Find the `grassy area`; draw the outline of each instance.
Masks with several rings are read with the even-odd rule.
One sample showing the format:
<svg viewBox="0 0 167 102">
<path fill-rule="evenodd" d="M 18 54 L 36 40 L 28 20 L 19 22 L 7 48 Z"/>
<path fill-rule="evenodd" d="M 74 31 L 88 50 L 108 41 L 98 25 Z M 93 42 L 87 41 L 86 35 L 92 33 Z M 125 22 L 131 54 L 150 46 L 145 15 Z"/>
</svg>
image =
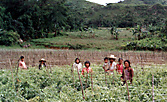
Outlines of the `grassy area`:
<svg viewBox="0 0 167 102">
<path fill-rule="evenodd" d="M 50 48 L 58 47 L 59 48 L 64 48 L 79 49 L 92 49 L 109 50 L 120 50 L 122 45 L 123 46 L 127 44 L 126 43 L 131 41 L 133 40 L 132 33 L 130 30 L 123 29 L 119 29 L 119 34 L 120 32 L 119 39 L 120 40 L 115 40 L 114 36 L 111 36 L 109 28 L 101 28 L 97 29 L 93 29 L 93 32 L 91 33 L 88 31 L 84 32 L 77 31 L 79 32 L 61 32 L 65 34 L 64 36 L 60 36 L 51 38 L 35 39 L 32 40 L 32 42 L 38 46 L 38 45 L 43 46 Z"/>
<path fill-rule="evenodd" d="M 61 31 L 61 35 L 54 37 L 54 33 L 49 33 L 48 38 L 33 39 L 29 41 L 23 43 L 22 46 L 26 45 L 31 44 L 30 49 L 65 49 L 84 50 L 142 50 L 147 51 L 145 50 L 155 51 L 153 50 L 166 51 L 167 49 L 167 41 L 165 36 L 163 37 L 158 37 L 163 35 L 160 33 L 151 34 L 147 34 L 147 37 L 143 39 L 137 40 L 135 40 L 135 36 L 132 33 L 132 29 L 134 28 L 120 28 L 118 29 L 119 33 L 119 36 L 117 41 L 114 36 L 110 34 L 110 28 L 106 28 L 100 27 L 102 28 L 95 29 L 91 29 L 87 31 L 82 31 L 67 32 Z M 23 48 L 15 44 L 15 46 L 10 46 L 8 47 L 4 46 L 0 46 L 0 48 L 14 49 L 19 48 Z M 146 36 L 143 34 L 141 34 L 141 36 Z"/>
</svg>

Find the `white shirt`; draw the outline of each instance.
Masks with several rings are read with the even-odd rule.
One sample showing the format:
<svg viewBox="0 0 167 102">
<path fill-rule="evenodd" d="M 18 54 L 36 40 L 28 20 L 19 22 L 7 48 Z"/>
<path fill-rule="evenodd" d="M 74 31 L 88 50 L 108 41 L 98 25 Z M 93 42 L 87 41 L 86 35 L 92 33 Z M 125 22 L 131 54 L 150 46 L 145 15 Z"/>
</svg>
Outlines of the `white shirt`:
<svg viewBox="0 0 167 102">
<path fill-rule="evenodd" d="M 103 68 L 104 66 L 105 70 L 109 69 L 109 63 L 104 63 Z"/>
<path fill-rule="evenodd" d="M 79 64 L 75 63 L 73 65 L 74 70 L 77 70 L 78 67 L 79 72 L 82 68 L 82 64 L 80 62 Z"/>
<path fill-rule="evenodd" d="M 27 67 L 24 61 L 20 61 L 19 63 L 19 67 L 23 69 L 27 69 Z"/>
<path fill-rule="evenodd" d="M 116 69 L 116 64 L 117 63 L 113 62 L 111 67 L 110 65 L 110 62 L 108 63 L 109 65 L 109 70 Z"/>
</svg>

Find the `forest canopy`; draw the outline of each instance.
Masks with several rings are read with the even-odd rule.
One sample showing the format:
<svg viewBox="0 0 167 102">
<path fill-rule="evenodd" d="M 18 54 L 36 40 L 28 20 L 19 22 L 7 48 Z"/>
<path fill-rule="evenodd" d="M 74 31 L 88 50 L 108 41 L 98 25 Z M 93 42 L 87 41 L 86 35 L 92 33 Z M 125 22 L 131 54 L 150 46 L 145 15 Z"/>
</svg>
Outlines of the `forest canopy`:
<svg viewBox="0 0 167 102">
<path fill-rule="evenodd" d="M 10 31 L 18 33 L 21 39 L 26 40 L 41 38 L 47 38 L 49 32 L 55 32 L 59 34 L 61 29 L 66 31 L 69 30 L 71 31 L 76 30 L 80 30 L 80 31 L 84 30 L 84 27 L 89 27 L 93 28 L 102 27 L 110 27 L 112 26 L 124 28 L 127 27 L 134 27 L 138 25 L 150 25 L 157 26 L 161 28 L 165 26 L 167 11 L 167 6 L 164 5 L 154 3 L 151 3 L 151 1 L 145 0 L 126 0 L 122 3 L 112 4 L 108 4 L 105 6 L 89 2 L 85 0 L 0 0 L 0 29 L 4 31 Z M 146 4 L 154 4 L 152 5 L 142 5 L 136 2 L 136 5 L 126 5 L 131 3 L 129 1 L 140 1 Z"/>
</svg>

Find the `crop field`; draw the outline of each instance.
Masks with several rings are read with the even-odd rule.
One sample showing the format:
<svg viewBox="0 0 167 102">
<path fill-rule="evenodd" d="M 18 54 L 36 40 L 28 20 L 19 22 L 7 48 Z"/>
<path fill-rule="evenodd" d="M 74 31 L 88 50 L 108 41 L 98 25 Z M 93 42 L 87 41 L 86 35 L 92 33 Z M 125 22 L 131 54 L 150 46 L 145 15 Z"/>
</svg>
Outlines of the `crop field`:
<svg viewBox="0 0 167 102">
<path fill-rule="evenodd" d="M 35 67 L 31 67 L 27 70 L 20 70 L 16 76 L 16 72 L 13 68 L 0 70 L 0 100 L 3 102 L 8 102 L 12 101 L 19 102 L 17 101 L 38 102 L 78 102 L 85 101 L 89 102 L 94 101 L 102 102 L 100 101 L 106 102 L 110 101 L 117 102 L 128 102 L 128 93 L 126 85 L 122 86 L 122 83 L 120 79 L 120 75 L 115 72 L 115 73 L 107 76 L 107 85 L 105 82 L 104 76 L 104 72 L 101 65 L 92 65 L 93 73 L 93 84 L 91 84 L 90 79 L 88 79 L 88 88 L 85 87 L 85 77 L 81 76 L 82 83 L 84 88 L 84 94 L 85 100 L 83 100 L 80 82 L 76 71 L 74 71 L 74 78 L 72 77 L 71 72 L 71 67 L 67 65 L 68 66 L 60 66 L 62 67 L 55 66 L 52 70 L 48 68 L 48 69 L 39 70 Z M 136 68 L 133 66 L 135 75 L 133 79 L 133 85 L 128 84 L 130 101 L 133 102 L 140 102 L 138 101 L 147 102 L 153 101 L 160 102 L 165 102 L 167 99 L 167 88 L 166 84 L 167 80 L 167 69 L 166 65 L 155 65 L 151 66 L 145 66 L 144 70 L 140 67 Z M 93 90 L 90 86 L 93 85 Z"/>
<path fill-rule="evenodd" d="M 165 102 L 167 99 L 167 89 L 166 85 L 167 79 L 167 69 L 166 65 L 167 57 L 167 52 L 147 52 L 121 51 L 115 51 L 75 50 L 68 50 L 34 49 L 0 49 L 0 54 L 1 58 L 0 61 L 1 65 L 0 76 L 0 99 L 2 102 L 11 101 L 21 101 L 38 102 L 36 101 L 45 102 L 53 102 L 57 101 L 62 102 L 98 101 L 102 101 L 107 102 L 109 101 L 118 102 L 116 101 L 123 102 L 127 101 L 138 102 L 140 101 L 145 102 L 153 101 L 154 100 L 158 102 Z M 129 59 L 131 61 L 134 72 L 133 84 L 128 83 L 129 93 L 129 100 L 128 97 L 128 93 L 126 85 L 122 86 L 122 83 L 120 79 L 120 75 L 116 73 L 107 76 L 107 83 L 106 85 L 104 70 L 102 69 L 103 59 L 106 55 L 107 56 L 111 54 L 114 54 L 117 58 L 122 57 L 125 61 L 125 59 Z M 84 94 L 85 100 L 83 99 L 80 81 L 76 70 L 72 76 L 71 67 L 76 57 L 80 58 L 82 63 L 87 60 L 91 61 L 91 67 L 93 70 L 93 84 L 88 77 L 88 85 L 85 85 L 86 78 L 81 75 L 81 79 L 83 86 L 84 90 Z M 16 70 L 18 60 L 21 55 L 25 55 L 25 61 L 29 69 L 27 70 L 19 70 L 17 75 Z M 44 58 L 47 60 L 47 69 L 38 70 L 39 59 Z"/>
</svg>

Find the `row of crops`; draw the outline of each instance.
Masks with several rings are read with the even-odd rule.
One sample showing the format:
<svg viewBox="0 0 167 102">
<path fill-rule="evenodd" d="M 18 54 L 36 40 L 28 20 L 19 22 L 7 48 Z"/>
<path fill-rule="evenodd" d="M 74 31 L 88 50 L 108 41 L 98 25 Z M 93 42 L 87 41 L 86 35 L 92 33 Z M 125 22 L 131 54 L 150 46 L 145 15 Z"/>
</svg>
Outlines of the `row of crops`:
<svg viewBox="0 0 167 102">
<path fill-rule="evenodd" d="M 74 81 L 71 72 L 71 66 L 65 66 L 61 67 L 55 67 L 51 69 L 44 70 L 40 70 L 34 67 L 27 70 L 19 70 L 17 77 L 15 70 L 0 70 L 0 99 L 2 102 L 23 101 L 35 102 L 37 101 L 54 102 L 59 101 L 68 102 L 83 101 L 80 82 L 76 70 L 74 73 Z M 134 73 L 133 85 L 128 84 L 129 88 L 130 100 L 137 102 L 142 101 L 147 102 L 153 100 L 152 81 L 152 75 L 154 75 L 154 100 L 156 101 L 165 102 L 167 99 L 167 88 L 166 84 L 167 80 L 167 67 L 164 65 L 158 66 L 153 66 L 145 67 L 144 69 L 138 68 L 134 68 Z M 85 87 L 85 77 L 81 76 L 82 81 L 84 89 L 85 101 L 105 101 L 103 102 L 111 101 L 116 102 L 114 101 L 123 102 L 128 101 L 128 97 L 126 85 L 122 87 L 122 83 L 120 79 L 120 75 L 115 72 L 114 75 L 107 76 L 107 85 L 105 82 L 105 77 L 104 72 L 101 66 L 93 65 L 93 91 L 91 88 L 91 83 L 89 78 L 88 83 L 88 88 Z"/>
</svg>

